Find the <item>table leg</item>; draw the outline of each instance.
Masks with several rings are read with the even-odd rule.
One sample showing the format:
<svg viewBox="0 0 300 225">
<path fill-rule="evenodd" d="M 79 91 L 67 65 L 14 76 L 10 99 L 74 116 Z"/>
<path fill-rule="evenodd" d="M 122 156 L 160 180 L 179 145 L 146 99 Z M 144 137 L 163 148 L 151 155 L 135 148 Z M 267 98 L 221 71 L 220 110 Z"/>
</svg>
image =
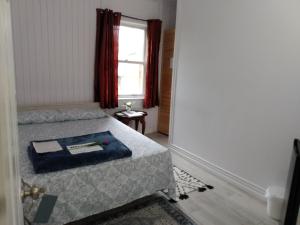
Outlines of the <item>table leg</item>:
<svg viewBox="0 0 300 225">
<path fill-rule="evenodd" d="M 146 124 L 144 116 L 143 119 L 142 117 L 140 121 L 142 125 L 142 134 L 145 134 L 145 128 Z"/>
<path fill-rule="evenodd" d="M 135 130 L 138 131 L 139 123 L 139 119 L 135 119 Z"/>
</svg>

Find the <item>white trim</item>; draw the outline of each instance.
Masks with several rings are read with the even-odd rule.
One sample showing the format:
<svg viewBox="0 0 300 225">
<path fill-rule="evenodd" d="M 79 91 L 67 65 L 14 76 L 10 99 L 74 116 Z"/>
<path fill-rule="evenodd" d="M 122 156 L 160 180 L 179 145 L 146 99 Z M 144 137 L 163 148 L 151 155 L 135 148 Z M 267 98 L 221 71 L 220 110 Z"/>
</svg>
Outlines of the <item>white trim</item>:
<svg viewBox="0 0 300 225">
<path fill-rule="evenodd" d="M 145 66 L 146 63 L 143 61 L 138 61 L 124 60 L 118 60 L 119 63 L 123 63 L 136 64 L 140 64 Z"/>
<path fill-rule="evenodd" d="M 23 224 L 23 213 L 20 195 L 21 191 L 19 161 L 19 150 L 17 126 L 16 117 L 17 119 L 16 111 L 15 78 L 12 34 L 11 11 L 10 2 L 6 0 L 0 0 L 0 81 L 0 150 L 0 178 L 1 182 L 0 189 L 0 224 L 18 225 Z"/>
<path fill-rule="evenodd" d="M 177 5 L 177 10 L 175 36 L 174 52 L 173 57 L 173 66 L 172 75 L 171 94 L 170 112 L 169 131 L 169 144 L 173 143 L 174 124 L 175 112 L 175 98 L 176 94 L 177 74 L 178 67 L 180 48 L 181 29 L 181 25 L 182 26 L 180 22 L 181 15 L 180 8 L 181 10 L 181 5 L 184 4 L 181 0 L 178 0 Z"/>
<path fill-rule="evenodd" d="M 118 98 L 118 100 L 144 100 L 145 96 L 144 98 L 144 95 L 120 95 Z"/>
<path fill-rule="evenodd" d="M 172 152 L 186 159 L 191 162 L 195 165 L 203 169 L 204 169 L 214 175 L 230 183 L 236 187 L 259 199 L 263 201 L 266 201 L 265 194 L 265 189 L 243 178 L 224 169 L 198 156 L 184 149 L 174 145 L 170 145 L 169 148 Z"/>
</svg>

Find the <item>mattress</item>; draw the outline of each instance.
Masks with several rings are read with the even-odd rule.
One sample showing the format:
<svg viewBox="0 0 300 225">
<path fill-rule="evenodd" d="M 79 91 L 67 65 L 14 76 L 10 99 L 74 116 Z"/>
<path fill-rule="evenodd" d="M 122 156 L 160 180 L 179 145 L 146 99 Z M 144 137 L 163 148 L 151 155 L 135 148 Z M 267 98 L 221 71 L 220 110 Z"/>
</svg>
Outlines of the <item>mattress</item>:
<svg viewBox="0 0 300 225">
<path fill-rule="evenodd" d="M 111 117 L 105 117 L 100 119 L 82 120 L 59 122 L 19 125 L 20 158 L 21 170 L 21 176 L 27 183 L 46 188 L 47 194 L 57 195 L 58 199 L 48 224 L 54 225 L 63 224 L 80 219 L 120 206 L 156 192 L 160 190 L 168 189 L 169 196 L 175 199 L 175 183 L 172 168 L 171 154 L 169 150 Z M 30 141 L 63 138 L 89 134 L 105 131 L 109 131 L 132 151 L 132 156 L 128 158 L 120 159 L 94 165 L 43 174 L 35 174 L 27 153 L 27 148 Z M 35 208 L 27 216 L 32 219 Z"/>
</svg>

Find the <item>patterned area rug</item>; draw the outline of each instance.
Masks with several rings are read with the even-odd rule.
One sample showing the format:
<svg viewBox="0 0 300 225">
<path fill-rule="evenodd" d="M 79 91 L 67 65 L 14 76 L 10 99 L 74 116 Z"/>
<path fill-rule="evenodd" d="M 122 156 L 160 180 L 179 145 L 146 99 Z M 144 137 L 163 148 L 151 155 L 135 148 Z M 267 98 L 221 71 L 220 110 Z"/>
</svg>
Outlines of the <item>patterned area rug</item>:
<svg viewBox="0 0 300 225">
<path fill-rule="evenodd" d="M 192 176 L 188 173 L 181 169 L 175 166 L 173 166 L 174 175 L 176 183 L 176 195 L 178 199 L 182 200 L 187 199 L 189 198 L 188 193 L 194 192 L 195 191 L 202 192 L 213 189 L 214 187 L 205 183 L 202 181 Z"/>
<path fill-rule="evenodd" d="M 165 198 L 160 195 L 153 195 L 136 201 L 127 205 L 96 215 L 86 218 L 82 220 L 70 223 L 67 225 L 196 225 L 196 223 L 179 209 Z M 176 194 L 178 199 L 183 200 L 189 198 L 188 194 L 195 191 L 202 192 L 215 188 L 212 186 L 207 184 L 175 166 L 173 167 L 176 183 Z"/>
<path fill-rule="evenodd" d="M 163 197 L 158 195 L 148 197 L 144 198 L 122 207 L 115 209 L 109 211 L 104 213 L 87 218 L 81 221 L 74 222 L 67 225 L 196 225 L 196 223 L 179 209 L 175 206 L 177 205 L 171 203 Z"/>
</svg>

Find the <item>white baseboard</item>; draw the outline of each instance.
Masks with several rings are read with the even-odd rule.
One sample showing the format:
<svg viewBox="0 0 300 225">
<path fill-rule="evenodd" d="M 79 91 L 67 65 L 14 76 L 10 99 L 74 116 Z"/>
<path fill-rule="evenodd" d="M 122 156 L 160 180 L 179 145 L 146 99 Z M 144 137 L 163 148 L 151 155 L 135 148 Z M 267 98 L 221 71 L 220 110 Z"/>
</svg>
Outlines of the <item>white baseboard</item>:
<svg viewBox="0 0 300 225">
<path fill-rule="evenodd" d="M 201 168 L 206 170 L 211 173 L 228 182 L 229 182 L 238 188 L 259 199 L 263 201 L 266 201 L 265 194 L 265 189 L 257 185 L 226 170 L 200 157 L 186 150 L 174 145 L 170 145 L 169 147 L 172 152 L 186 159 L 191 162 L 195 165 Z"/>
</svg>

